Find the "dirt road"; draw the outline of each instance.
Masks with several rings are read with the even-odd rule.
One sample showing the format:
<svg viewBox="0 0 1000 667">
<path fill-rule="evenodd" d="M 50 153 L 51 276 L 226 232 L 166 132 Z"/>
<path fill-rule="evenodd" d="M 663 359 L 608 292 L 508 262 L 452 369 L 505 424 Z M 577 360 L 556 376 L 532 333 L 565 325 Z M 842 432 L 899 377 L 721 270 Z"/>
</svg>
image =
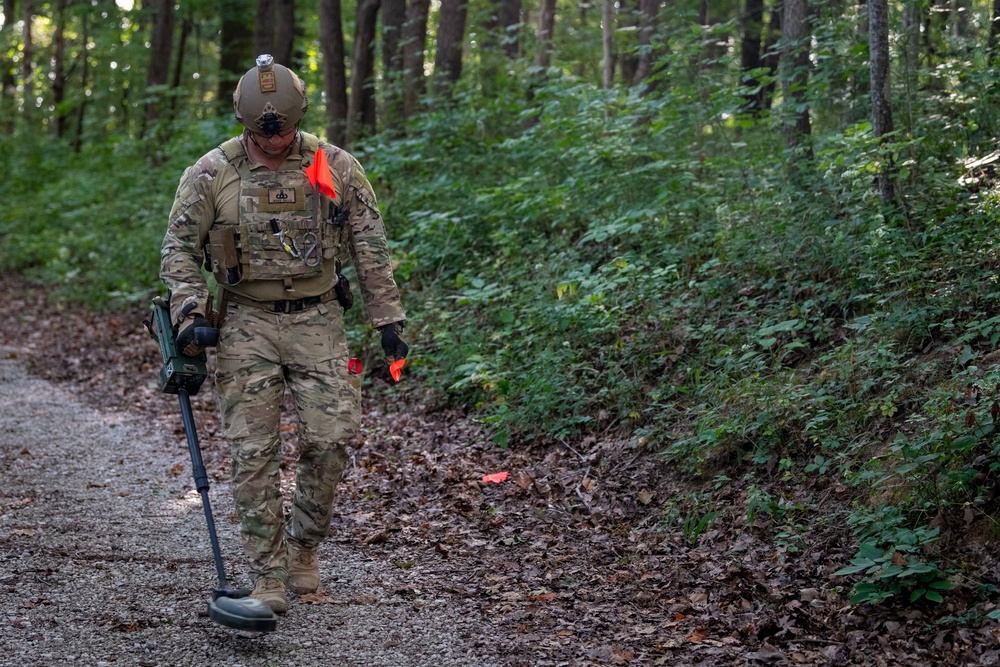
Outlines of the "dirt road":
<svg viewBox="0 0 1000 667">
<path fill-rule="evenodd" d="M 165 666 L 202 665 L 405 665 L 464 666 L 497 664 L 465 641 L 489 631 L 456 614 L 446 601 L 402 591 L 386 567 L 332 542 L 321 549 L 323 598 L 311 605 L 296 599 L 274 633 L 252 637 L 213 624 L 204 613 L 216 580 L 201 502 L 191 480 L 189 455 L 172 434 L 162 435 L 122 417 L 98 412 L 62 388 L 27 375 L 11 349 L 0 349 L 0 456 L 3 472 L 0 511 L 0 665 L 14 667 L 65 665 Z M 237 525 L 228 519 L 231 509 L 225 484 L 214 483 L 211 493 L 228 574 L 237 586 L 249 583 L 240 573 Z"/>
</svg>

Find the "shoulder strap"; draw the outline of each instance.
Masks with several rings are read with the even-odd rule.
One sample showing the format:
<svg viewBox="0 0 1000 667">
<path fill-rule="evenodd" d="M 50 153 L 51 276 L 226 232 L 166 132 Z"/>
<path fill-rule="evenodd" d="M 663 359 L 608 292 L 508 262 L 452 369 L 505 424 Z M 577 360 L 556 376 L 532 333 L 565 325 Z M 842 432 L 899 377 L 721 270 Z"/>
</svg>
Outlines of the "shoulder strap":
<svg viewBox="0 0 1000 667">
<path fill-rule="evenodd" d="M 238 137 L 234 137 L 222 143 L 219 147 L 229 162 L 233 163 L 239 158 L 245 156 L 245 152 L 241 143 Z"/>
<path fill-rule="evenodd" d="M 317 136 L 304 132 L 301 133 L 302 141 L 301 145 L 302 163 L 302 167 L 306 168 L 312 165 L 316 151 L 320 146 L 320 141 Z"/>
</svg>

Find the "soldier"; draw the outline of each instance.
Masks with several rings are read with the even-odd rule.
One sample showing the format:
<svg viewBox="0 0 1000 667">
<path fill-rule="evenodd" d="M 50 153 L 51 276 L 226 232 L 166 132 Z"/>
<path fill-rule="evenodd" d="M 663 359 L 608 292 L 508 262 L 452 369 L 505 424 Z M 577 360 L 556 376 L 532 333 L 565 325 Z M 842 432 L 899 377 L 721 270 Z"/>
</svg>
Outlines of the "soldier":
<svg viewBox="0 0 1000 667">
<path fill-rule="evenodd" d="M 296 74 L 264 54 L 240 80 L 234 94 L 235 117 L 245 130 L 202 157 L 182 174 L 162 246 L 160 277 L 171 291 L 171 318 L 178 331 L 177 346 L 189 357 L 201 353 L 193 334 L 196 327 L 219 326 L 216 379 L 223 430 L 231 448 L 233 493 L 254 586 L 252 594 L 280 614 L 288 610 L 286 587 L 299 594 L 316 591 L 319 581 L 317 549 L 329 530 L 334 492 L 347 460 L 345 445 L 357 432 L 360 424 L 360 368 L 350 364 L 343 323 L 343 311 L 351 305 L 350 289 L 340 272 L 342 259 L 352 258 L 372 326 L 381 331 L 381 345 L 389 361 L 405 359 L 409 346 L 400 338 L 405 317 L 392 271 L 386 236 L 374 193 L 359 162 L 349 153 L 297 128 L 308 107 L 304 84 Z M 279 417 L 286 385 L 290 391 L 298 421 L 299 454 L 294 495 L 286 522 L 280 486 Z M 201 261 L 213 272 L 220 288 L 219 319 L 214 322 Z"/>
</svg>

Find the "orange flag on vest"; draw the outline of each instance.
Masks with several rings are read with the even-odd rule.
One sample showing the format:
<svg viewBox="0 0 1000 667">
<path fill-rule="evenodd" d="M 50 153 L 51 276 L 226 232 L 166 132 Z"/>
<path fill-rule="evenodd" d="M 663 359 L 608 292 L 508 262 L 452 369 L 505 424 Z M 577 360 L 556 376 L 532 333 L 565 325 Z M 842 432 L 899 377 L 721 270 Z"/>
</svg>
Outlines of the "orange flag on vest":
<svg viewBox="0 0 1000 667">
<path fill-rule="evenodd" d="M 310 166 L 306 168 L 305 172 L 310 182 L 314 187 L 318 185 L 318 189 L 320 193 L 335 199 L 336 195 L 329 168 L 326 154 L 324 150 L 321 148 L 316 151 L 313 162 Z"/>
</svg>

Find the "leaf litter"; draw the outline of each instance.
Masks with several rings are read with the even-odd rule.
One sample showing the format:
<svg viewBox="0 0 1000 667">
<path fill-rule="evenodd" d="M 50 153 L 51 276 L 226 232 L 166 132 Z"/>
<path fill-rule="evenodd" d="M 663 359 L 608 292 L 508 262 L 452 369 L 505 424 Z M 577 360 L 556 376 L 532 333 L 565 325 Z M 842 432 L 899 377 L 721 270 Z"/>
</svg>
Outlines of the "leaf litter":
<svg viewBox="0 0 1000 667">
<path fill-rule="evenodd" d="M 791 490 L 808 514 L 794 545 L 774 539 L 780 527 L 761 517 L 747 521 L 747 489 L 733 483 L 715 500 L 720 514 L 694 535 L 664 510 L 667 503 L 705 490 L 649 451 L 637 450 L 627 438 L 590 438 L 577 444 L 494 446 L 476 421 L 440 405 L 434 390 L 407 379 L 395 386 L 385 368 L 367 370 L 362 431 L 351 444 L 352 461 L 340 487 L 330 539 L 390 565 L 393 579 L 380 582 L 388 595 L 400 595 L 418 605 L 428 598 L 442 599 L 488 621 L 505 640 L 509 665 L 879 665 L 1000 664 L 1000 622 L 982 616 L 993 607 L 975 596 L 976 584 L 995 585 L 1000 568 L 991 539 L 982 530 L 952 535 L 956 565 L 971 583 L 959 587 L 940 605 L 851 607 L 849 581 L 832 575 L 855 555 L 852 537 L 832 515 L 847 508 L 851 494 L 803 484 Z M 41 378 L 71 386 L 74 394 L 110 416 L 127 414 L 183 440 L 183 429 L 173 401 L 158 392 L 159 353 L 141 325 L 143 309 L 100 315 L 48 299 L 44 289 L 5 276 L 0 282 L 0 334 L 7 353 Z M 212 390 L 191 398 L 208 471 L 215 480 L 228 479 L 227 449 L 223 441 Z M 294 479 L 296 432 L 287 403 L 281 432 L 283 485 Z M 336 589 L 298 597 L 302 604 L 338 604 Z M 5 467 L 30 454 L 26 449 L 1 453 Z M 39 539 L 25 526 L 7 539 Z M 484 478 L 483 470 L 510 471 L 505 480 Z M 0 490 L 0 504 L 10 507 L 23 499 L 7 499 Z"/>
</svg>

